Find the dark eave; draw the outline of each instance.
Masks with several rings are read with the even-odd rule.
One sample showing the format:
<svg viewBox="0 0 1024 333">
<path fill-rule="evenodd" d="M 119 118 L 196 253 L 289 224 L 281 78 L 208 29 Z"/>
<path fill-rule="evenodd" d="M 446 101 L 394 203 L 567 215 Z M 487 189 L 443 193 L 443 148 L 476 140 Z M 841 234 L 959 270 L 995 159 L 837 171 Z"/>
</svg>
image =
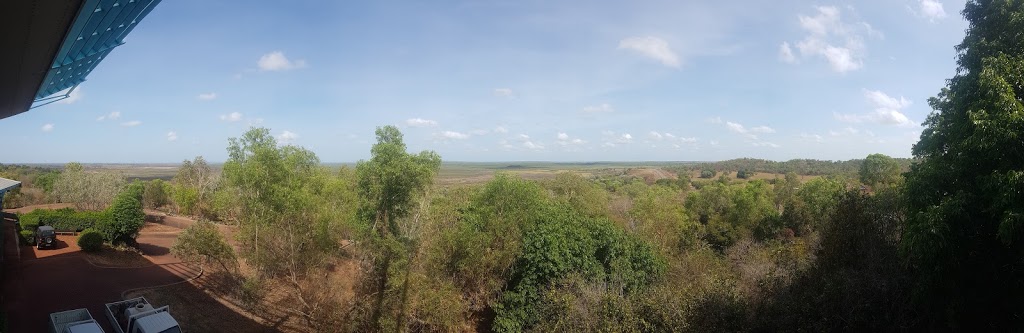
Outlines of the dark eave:
<svg viewBox="0 0 1024 333">
<path fill-rule="evenodd" d="M 82 4 L 82 0 L 16 0 L 4 2 L 0 7 L 0 119 L 5 118 L 27 111 L 31 106 L 43 81 L 52 65 L 55 56 Z"/>
</svg>

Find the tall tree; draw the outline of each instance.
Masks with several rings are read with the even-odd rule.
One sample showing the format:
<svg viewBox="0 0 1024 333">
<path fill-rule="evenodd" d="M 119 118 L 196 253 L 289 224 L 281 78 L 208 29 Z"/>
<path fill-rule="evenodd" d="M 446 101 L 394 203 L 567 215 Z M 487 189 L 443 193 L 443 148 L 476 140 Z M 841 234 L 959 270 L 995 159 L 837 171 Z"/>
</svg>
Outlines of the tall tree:
<svg viewBox="0 0 1024 333">
<path fill-rule="evenodd" d="M 303 148 L 289 145 L 280 147 L 267 128 L 252 128 L 240 138 L 230 138 L 228 150 L 229 158 L 224 165 L 223 174 L 228 185 L 235 188 L 240 206 L 239 225 L 240 254 L 255 266 L 260 276 L 277 279 L 289 288 L 303 317 L 313 326 L 326 324 L 323 319 L 329 317 L 327 304 L 332 294 L 332 286 L 323 283 L 328 272 L 325 268 L 337 254 L 339 240 L 336 231 L 343 218 L 326 210 L 339 205 L 330 194 L 328 183 L 331 173 L 321 165 L 315 154 Z"/>
<path fill-rule="evenodd" d="M 900 167 L 897 161 L 886 155 L 877 153 L 868 155 L 862 164 L 859 173 L 861 182 L 867 185 L 874 187 L 881 185 L 887 185 L 895 183 L 899 180 L 900 174 Z"/>
<path fill-rule="evenodd" d="M 999 331 L 1014 330 L 1024 326 L 1024 178 L 1024 34 L 1024 0 L 970 0 L 962 14 L 969 24 L 964 41 L 956 47 L 958 72 L 929 104 L 935 111 L 926 119 L 920 141 L 913 147 L 913 154 L 922 161 L 912 166 L 907 178 L 906 190 L 910 217 L 905 232 L 904 250 L 908 255 L 919 286 L 918 297 L 930 318 L 924 322 L 944 324 L 953 329 L 979 328 Z"/>
<path fill-rule="evenodd" d="M 360 211 L 363 218 L 371 222 L 379 237 L 396 237 L 399 233 L 396 220 L 407 216 L 413 204 L 413 199 L 430 185 L 440 166 L 441 160 L 439 155 L 432 151 L 423 151 L 418 154 L 407 154 L 402 134 L 395 126 L 384 126 L 376 129 L 377 143 L 371 148 L 371 160 L 361 161 L 355 166 L 359 181 L 358 191 L 363 200 Z"/>
<path fill-rule="evenodd" d="M 371 320 L 372 330 L 381 330 L 385 296 L 388 292 L 389 274 L 393 260 L 402 258 L 407 252 L 412 254 L 405 263 L 405 276 L 400 291 L 402 300 L 399 304 L 394 325 L 399 329 L 404 326 L 405 299 L 408 293 L 409 274 L 415 251 L 411 247 L 409 235 L 403 234 L 398 221 L 408 215 L 414 207 L 414 199 L 431 184 L 440 167 L 441 157 L 433 151 L 423 151 L 418 154 L 409 154 L 401 133 L 395 126 L 385 126 L 376 128 L 377 143 L 371 148 L 371 159 L 367 161 L 360 161 L 355 168 L 358 179 L 358 192 L 361 202 L 359 212 L 360 217 L 371 225 L 372 240 L 376 247 L 375 266 L 377 297 Z"/>
</svg>

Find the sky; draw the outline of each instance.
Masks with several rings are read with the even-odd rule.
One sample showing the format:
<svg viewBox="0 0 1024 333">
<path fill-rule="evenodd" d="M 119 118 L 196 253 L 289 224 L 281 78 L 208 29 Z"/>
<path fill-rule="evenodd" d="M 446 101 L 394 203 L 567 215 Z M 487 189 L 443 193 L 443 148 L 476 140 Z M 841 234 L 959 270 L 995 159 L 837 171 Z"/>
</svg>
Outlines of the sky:
<svg viewBox="0 0 1024 333">
<path fill-rule="evenodd" d="M 3 163 L 174 163 L 200 155 L 213 162 L 225 161 L 228 140 L 255 126 L 269 128 L 281 144 L 304 146 L 325 162 L 350 162 L 368 158 L 376 126 L 397 125 L 411 151 L 434 150 L 446 161 L 707 161 L 746 157 L 780 160 L 799 158 L 846 160 L 877 153 L 908 158 L 931 109 L 927 103 L 955 73 L 955 50 L 967 26 L 960 14 L 964 0 L 766 1 L 558 1 L 536 0 L 397 1 L 262 1 L 164 0 L 91 74 L 69 99 L 0 121 L 7 143 Z"/>
</svg>

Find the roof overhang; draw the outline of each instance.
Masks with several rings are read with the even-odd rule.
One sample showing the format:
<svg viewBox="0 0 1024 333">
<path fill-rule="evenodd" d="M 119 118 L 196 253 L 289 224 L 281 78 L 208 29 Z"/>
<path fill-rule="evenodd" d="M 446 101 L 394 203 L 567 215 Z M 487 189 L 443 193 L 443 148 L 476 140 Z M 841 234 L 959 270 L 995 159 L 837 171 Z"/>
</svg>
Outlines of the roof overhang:
<svg viewBox="0 0 1024 333">
<path fill-rule="evenodd" d="M 8 191 L 21 186 L 21 182 L 14 180 L 4 178 L 0 178 L 0 194 L 2 194 Z"/>
<path fill-rule="evenodd" d="M 34 104 L 43 105 L 56 101 L 67 95 L 55 97 L 56 93 L 77 87 L 86 77 L 113 48 L 122 44 L 125 37 L 161 0 L 18 0 L 3 4 L 0 12 L 0 51 L 0 120 L 29 110 Z"/>
</svg>

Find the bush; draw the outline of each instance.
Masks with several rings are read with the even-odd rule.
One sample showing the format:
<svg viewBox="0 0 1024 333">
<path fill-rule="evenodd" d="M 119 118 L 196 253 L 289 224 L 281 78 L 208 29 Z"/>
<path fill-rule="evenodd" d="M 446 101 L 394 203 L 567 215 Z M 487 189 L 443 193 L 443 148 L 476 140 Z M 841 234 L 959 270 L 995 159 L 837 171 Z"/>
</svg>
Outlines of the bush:
<svg viewBox="0 0 1024 333">
<path fill-rule="evenodd" d="M 32 230 L 41 225 L 53 226 L 56 231 L 72 231 L 76 232 L 91 228 L 97 224 L 109 219 L 110 215 L 104 211 L 76 211 L 70 208 L 53 210 L 38 209 L 26 214 L 22 214 L 18 217 L 23 229 Z"/>
<path fill-rule="evenodd" d="M 77 243 L 82 250 L 86 252 L 95 252 L 101 250 L 104 239 L 102 234 L 95 230 L 91 229 L 85 229 L 79 236 Z"/>
<path fill-rule="evenodd" d="M 225 272 L 234 272 L 237 266 L 237 260 L 232 248 L 225 240 L 217 228 L 213 223 L 206 221 L 199 221 L 186 229 L 180 234 L 171 249 L 172 253 L 179 258 L 185 261 L 206 263 L 217 262 Z"/>
<path fill-rule="evenodd" d="M 35 240 L 35 235 L 33 231 L 31 230 L 20 230 L 19 234 L 24 245 L 25 244 L 34 244 Z"/>
<path fill-rule="evenodd" d="M 717 173 L 713 170 L 707 169 L 701 171 L 700 178 L 708 179 L 713 178 L 716 174 Z"/>
<path fill-rule="evenodd" d="M 144 224 L 145 213 L 143 212 L 141 200 L 142 194 L 142 187 L 141 183 L 133 183 L 122 191 L 116 198 L 109 210 L 110 219 L 106 220 L 101 223 L 96 224 L 95 229 L 103 235 L 105 240 L 113 245 L 120 244 L 133 244 L 138 232 Z"/>
<path fill-rule="evenodd" d="M 611 288 L 622 291 L 626 296 L 641 290 L 663 274 L 666 264 L 647 243 L 624 232 L 609 221 L 601 219 L 587 218 L 561 205 L 550 205 L 546 207 L 538 207 L 538 219 L 524 230 L 522 238 L 522 252 L 513 267 L 506 289 L 495 308 L 494 331 L 503 332 L 516 332 L 530 329 L 543 319 L 544 291 L 548 286 L 575 275 L 584 281 L 605 283 Z"/>
</svg>

